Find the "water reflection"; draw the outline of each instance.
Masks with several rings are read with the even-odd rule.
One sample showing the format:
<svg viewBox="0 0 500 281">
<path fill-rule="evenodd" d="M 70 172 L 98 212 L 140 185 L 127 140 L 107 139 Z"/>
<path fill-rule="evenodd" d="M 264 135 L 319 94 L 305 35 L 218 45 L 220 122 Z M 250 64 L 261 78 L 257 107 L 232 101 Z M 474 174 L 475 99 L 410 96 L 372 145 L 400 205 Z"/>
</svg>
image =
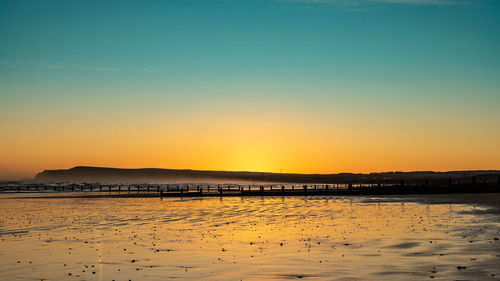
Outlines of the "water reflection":
<svg viewBox="0 0 500 281">
<path fill-rule="evenodd" d="M 331 280 L 343 279 L 390 279 L 394 280 L 431 278 L 496 280 L 499 255 L 499 242 L 493 238 L 499 236 L 500 226 L 484 218 L 461 212 L 469 211 L 471 207 L 462 205 L 421 205 L 413 203 L 362 203 L 362 198 L 348 197 L 248 197 L 244 198 L 82 199 L 2 199 L 0 218 L 0 279 L 38 280 L 42 279 L 143 280 L 163 280 L 167 278 L 180 278 L 202 280 L 249 280 L 311 278 Z"/>
</svg>

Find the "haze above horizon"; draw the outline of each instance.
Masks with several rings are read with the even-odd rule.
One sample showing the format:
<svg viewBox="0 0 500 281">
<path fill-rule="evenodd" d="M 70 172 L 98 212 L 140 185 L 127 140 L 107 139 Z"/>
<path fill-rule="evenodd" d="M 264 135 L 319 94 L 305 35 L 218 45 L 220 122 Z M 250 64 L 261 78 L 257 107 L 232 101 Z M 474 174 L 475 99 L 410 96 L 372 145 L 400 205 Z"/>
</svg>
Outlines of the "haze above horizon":
<svg viewBox="0 0 500 281">
<path fill-rule="evenodd" d="M 422 0 L 332 0 L 316 1 L 310 0 L 66 1 L 0 1 L 0 179 L 31 177 L 45 169 L 64 169 L 79 165 L 132 168 L 151 167 L 179 169 L 311 173 L 407 171 L 500 170 L 500 1 Z"/>
</svg>

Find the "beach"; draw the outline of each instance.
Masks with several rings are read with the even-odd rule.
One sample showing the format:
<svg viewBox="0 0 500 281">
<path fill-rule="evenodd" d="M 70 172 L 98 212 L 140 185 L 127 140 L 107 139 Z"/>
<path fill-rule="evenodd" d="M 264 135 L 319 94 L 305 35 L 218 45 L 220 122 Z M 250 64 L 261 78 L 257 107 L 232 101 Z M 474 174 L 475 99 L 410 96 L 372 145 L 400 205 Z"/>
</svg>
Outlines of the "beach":
<svg viewBox="0 0 500 281">
<path fill-rule="evenodd" d="M 321 280 L 418 280 L 426 279 L 499 280 L 500 272 L 497 268 L 500 260 L 500 220 L 498 214 L 498 194 L 374 196 L 349 196 L 184 198 L 18 198 L 32 195 L 2 194 L 0 208 L 0 280 L 158 280 L 173 279 L 196 280 L 283 280 L 298 279 Z"/>
</svg>

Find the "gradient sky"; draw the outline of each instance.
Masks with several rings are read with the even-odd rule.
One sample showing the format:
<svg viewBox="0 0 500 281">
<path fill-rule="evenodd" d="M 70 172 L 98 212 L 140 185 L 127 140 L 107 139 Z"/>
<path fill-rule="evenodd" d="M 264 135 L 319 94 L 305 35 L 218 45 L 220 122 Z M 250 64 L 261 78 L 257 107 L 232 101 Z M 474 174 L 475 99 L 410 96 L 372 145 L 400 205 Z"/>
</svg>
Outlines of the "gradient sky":
<svg viewBox="0 0 500 281">
<path fill-rule="evenodd" d="M 44 169 L 68 168 L 78 165 L 108 166 L 129 168 L 146 167 L 317 173 L 431 170 L 500 169 L 500 1 L 420 0 L 323 0 L 73 1 L 0 1 L 0 179 L 30 177 Z"/>
</svg>

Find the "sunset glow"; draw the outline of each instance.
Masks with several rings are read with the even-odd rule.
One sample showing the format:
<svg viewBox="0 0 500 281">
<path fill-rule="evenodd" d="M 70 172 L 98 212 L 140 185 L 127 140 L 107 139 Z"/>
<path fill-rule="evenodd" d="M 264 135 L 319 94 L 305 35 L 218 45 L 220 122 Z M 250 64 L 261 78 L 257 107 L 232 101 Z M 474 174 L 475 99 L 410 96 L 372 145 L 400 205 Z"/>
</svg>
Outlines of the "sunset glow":
<svg viewBox="0 0 500 281">
<path fill-rule="evenodd" d="M 338 1 L 208 1 L 151 1 L 146 6 L 142 1 L 120 2 L 81 2 L 35 1 L 28 4 L 15 1 L 0 1 L 0 99 L 0 179 L 31 177 L 45 169 L 61 169 L 80 165 L 131 168 L 150 167 L 213 170 L 237 170 L 302 173 L 373 172 L 382 171 L 500 169 L 500 84 L 500 45 L 499 3 L 492 1 L 450 4 L 439 1 L 361 1 L 357 7 Z"/>
</svg>

